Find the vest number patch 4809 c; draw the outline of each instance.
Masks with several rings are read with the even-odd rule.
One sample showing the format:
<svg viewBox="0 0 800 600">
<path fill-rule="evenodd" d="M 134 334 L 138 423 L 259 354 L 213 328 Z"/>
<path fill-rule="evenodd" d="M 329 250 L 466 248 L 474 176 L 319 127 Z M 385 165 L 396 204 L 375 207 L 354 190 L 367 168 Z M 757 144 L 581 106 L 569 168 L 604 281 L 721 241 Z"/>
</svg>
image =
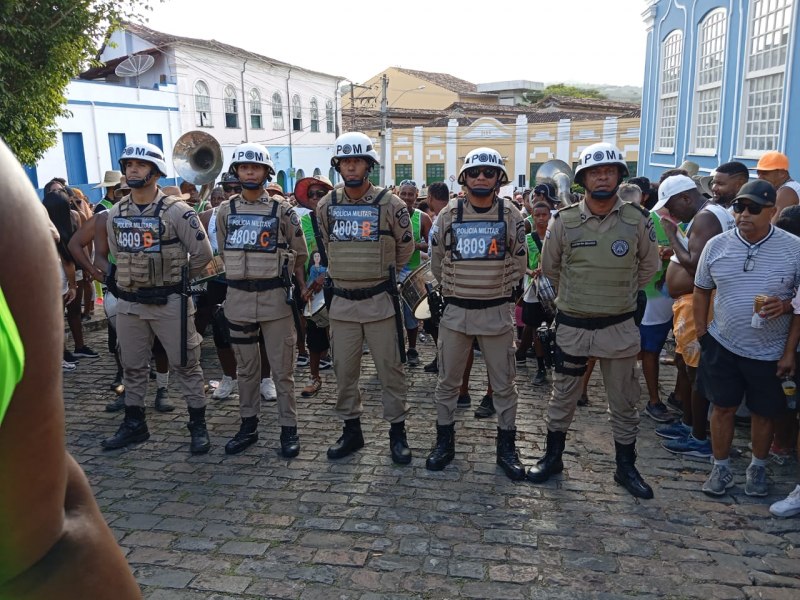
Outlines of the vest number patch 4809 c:
<svg viewBox="0 0 800 600">
<path fill-rule="evenodd" d="M 135 216 L 133 217 L 115 217 L 113 225 L 116 232 L 118 251 L 125 253 L 137 253 L 141 252 L 154 253 L 160 252 L 160 231 L 161 219 L 157 217 Z"/>
<path fill-rule="evenodd" d="M 278 226 L 278 218 L 264 215 L 250 214 L 229 214 L 227 220 L 228 230 L 225 242 L 225 250 L 235 250 L 251 252 L 263 252 L 274 253 L 277 248 Z"/>
</svg>

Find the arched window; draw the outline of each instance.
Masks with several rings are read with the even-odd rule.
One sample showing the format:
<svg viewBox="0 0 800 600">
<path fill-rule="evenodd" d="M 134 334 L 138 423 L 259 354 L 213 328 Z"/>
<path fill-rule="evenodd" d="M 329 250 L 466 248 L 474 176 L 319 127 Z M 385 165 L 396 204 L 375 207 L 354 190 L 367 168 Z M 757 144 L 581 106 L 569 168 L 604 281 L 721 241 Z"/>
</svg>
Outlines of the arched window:
<svg viewBox="0 0 800 600">
<path fill-rule="evenodd" d="M 238 111 L 235 87 L 229 85 L 225 87 L 224 94 L 224 98 L 225 118 L 226 128 L 239 128 L 238 117 Z"/>
<path fill-rule="evenodd" d="M 661 50 L 661 62 L 659 100 L 656 147 L 659 152 L 673 152 L 675 144 L 680 83 L 683 34 L 677 30 L 669 34 L 662 43 Z"/>
<path fill-rule="evenodd" d="M 254 88 L 250 90 L 250 111 L 251 129 L 263 129 L 262 111 L 261 102 L 261 97 L 258 89 Z"/>
<path fill-rule="evenodd" d="M 282 98 L 279 92 L 275 92 L 272 97 L 272 104 L 273 126 L 273 130 L 284 130 L 284 123 L 282 102 Z"/>
<path fill-rule="evenodd" d="M 714 154 L 717 147 L 719 116 L 721 100 L 727 24 L 727 11 L 723 8 L 712 10 L 698 25 L 698 39 L 696 92 L 694 96 L 693 125 L 693 151 L 703 153 Z"/>
<path fill-rule="evenodd" d="M 748 46 L 743 94 L 743 128 L 739 146 L 741 155 L 758 156 L 764 151 L 779 149 L 780 126 L 783 115 L 784 88 L 786 84 L 786 70 L 788 43 L 793 16 L 793 0 L 751 0 L 749 13 Z"/>
<path fill-rule="evenodd" d="M 331 100 L 327 100 L 325 105 L 326 123 L 326 129 L 327 133 L 334 133 L 335 129 L 334 118 L 333 104 Z"/>
<path fill-rule="evenodd" d="M 196 121 L 196 125 L 200 127 L 212 127 L 210 100 L 210 95 L 208 86 L 204 81 L 200 80 L 195 83 L 195 99 Z"/>
<path fill-rule="evenodd" d="M 321 171 L 319 168 L 315 168 L 313 172 L 313 176 L 318 177 L 316 176 L 321 176 Z"/>
<path fill-rule="evenodd" d="M 292 98 L 292 131 L 302 131 L 302 112 L 300 99 L 298 95 L 294 95 Z"/>
<path fill-rule="evenodd" d="M 319 112 L 317 100 L 316 98 L 312 98 L 310 102 L 310 128 L 311 132 L 319 132 Z"/>
<path fill-rule="evenodd" d="M 305 178 L 305 173 L 303 169 L 297 169 L 295 176 L 295 181 L 298 181 L 304 178 Z"/>
</svg>

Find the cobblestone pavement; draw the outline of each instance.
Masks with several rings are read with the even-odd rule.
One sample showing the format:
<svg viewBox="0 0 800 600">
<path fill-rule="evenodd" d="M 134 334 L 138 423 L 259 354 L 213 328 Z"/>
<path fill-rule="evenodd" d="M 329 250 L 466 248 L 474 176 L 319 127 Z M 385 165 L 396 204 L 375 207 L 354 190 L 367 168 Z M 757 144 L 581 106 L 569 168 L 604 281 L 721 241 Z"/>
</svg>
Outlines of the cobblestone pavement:
<svg viewBox="0 0 800 600">
<path fill-rule="evenodd" d="M 613 446 L 598 371 L 592 383 L 589 408 L 580 408 L 568 438 L 565 475 L 543 485 L 509 481 L 494 463 L 495 421 L 473 419 L 472 409 L 458 411 L 456 460 L 441 473 L 427 472 L 423 463 L 435 436 L 433 394 L 436 376 L 409 368 L 409 400 L 414 409 L 407 426 L 415 460 L 408 467 L 393 466 L 388 453 L 388 425 L 380 419 L 379 385 L 369 356 L 365 356 L 362 383 L 365 393 L 365 449 L 346 459 L 329 463 L 324 452 L 342 431 L 334 412 L 334 375 L 324 374 L 324 389 L 315 399 L 298 397 L 308 372 L 296 372 L 301 455 L 292 461 L 280 458 L 275 403 L 263 404 L 259 442 L 239 456 L 225 456 L 223 446 L 239 425 L 236 399 L 209 402 L 208 419 L 213 448 L 207 456 L 189 456 L 185 409 L 174 391 L 175 413 L 148 412 L 151 440 L 126 450 L 104 452 L 98 443 L 116 430 L 122 415 L 103 412 L 114 367 L 106 353 L 96 361 L 82 360 L 76 372 L 64 374 L 68 445 L 89 475 L 99 503 L 126 554 L 146 599 L 300 598 L 305 599 L 508 598 L 755 598 L 800 599 L 800 519 L 772 519 L 768 504 L 785 496 L 797 481 L 797 464 L 771 465 L 772 495 L 759 499 L 744 496 L 743 485 L 749 454 L 741 429 L 735 442 L 744 455 L 732 461 L 737 485 L 721 500 L 708 498 L 699 489 L 709 470 L 707 461 L 675 459 L 659 446 L 651 419 L 642 416 L 638 466 L 655 491 L 655 500 L 639 502 L 613 482 Z M 545 391 L 529 385 L 535 362 L 516 374 L 521 394 L 518 416 L 519 448 L 527 465 L 543 453 Z M 476 358 L 471 381 L 473 409 L 485 390 L 483 360 Z M 201 357 L 207 381 L 222 376 L 208 337 Z M 98 350 L 105 347 L 105 332 L 90 333 L 87 342 Z M 675 370 L 662 368 L 662 384 L 670 390 Z M 433 345 L 420 344 L 423 364 L 432 358 Z"/>
</svg>

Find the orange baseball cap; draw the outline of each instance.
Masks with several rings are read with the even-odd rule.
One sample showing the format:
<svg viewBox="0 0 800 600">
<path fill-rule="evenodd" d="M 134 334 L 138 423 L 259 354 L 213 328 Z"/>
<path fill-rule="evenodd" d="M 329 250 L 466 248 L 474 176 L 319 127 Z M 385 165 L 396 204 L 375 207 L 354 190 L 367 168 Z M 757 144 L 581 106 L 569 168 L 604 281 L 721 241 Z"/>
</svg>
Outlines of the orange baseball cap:
<svg viewBox="0 0 800 600">
<path fill-rule="evenodd" d="M 757 164 L 756 171 L 789 170 L 789 162 L 788 158 L 785 154 L 775 151 L 768 151 L 762 155 Z"/>
</svg>

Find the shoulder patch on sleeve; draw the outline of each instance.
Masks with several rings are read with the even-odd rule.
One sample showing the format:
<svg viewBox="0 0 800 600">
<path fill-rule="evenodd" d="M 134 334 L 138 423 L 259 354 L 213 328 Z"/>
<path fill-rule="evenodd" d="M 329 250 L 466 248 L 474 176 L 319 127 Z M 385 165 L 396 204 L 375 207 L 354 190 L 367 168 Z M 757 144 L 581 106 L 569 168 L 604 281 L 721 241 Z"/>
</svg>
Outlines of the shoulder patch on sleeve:
<svg viewBox="0 0 800 600">
<path fill-rule="evenodd" d="M 182 217 L 185 221 L 191 219 L 191 217 L 196 215 L 195 211 L 191 210 L 190 210 L 183 213 Z"/>
<path fill-rule="evenodd" d="M 413 236 L 410 231 L 406 231 L 403 236 L 402 238 L 402 242 L 407 243 L 413 240 Z"/>
<path fill-rule="evenodd" d="M 197 231 L 195 235 L 196 239 L 199 241 L 201 241 L 205 239 L 206 237 L 205 233 L 201 231 Z"/>
<path fill-rule="evenodd" d="M 397 211 L 396 210 L 395 216 L 398 221 L 399 226 L 403 228 L 409 227 L 410 223 L 410 217 L 407 208 L 404 206 Z"/>
</svg>

